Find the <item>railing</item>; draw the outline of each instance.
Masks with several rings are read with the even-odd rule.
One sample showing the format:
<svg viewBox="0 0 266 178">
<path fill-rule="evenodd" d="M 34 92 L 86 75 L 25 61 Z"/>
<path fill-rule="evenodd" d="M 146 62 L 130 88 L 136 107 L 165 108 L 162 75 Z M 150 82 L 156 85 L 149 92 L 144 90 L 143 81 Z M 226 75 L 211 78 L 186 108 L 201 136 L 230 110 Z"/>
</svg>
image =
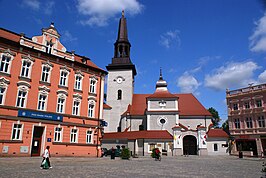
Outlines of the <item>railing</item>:
<svg viewBox="0 0 266 178">
<path fill-rule="evenodd" d="M 252 86 L 240 89 L 230 91 L 228 90 L 226 91 L 226 95 L 229 96 L 235 95 L 242 94 L 255 91 L 262 90 L 266 89 L 266 84 L 259 84 L 261 85 Z"/>
</svg>

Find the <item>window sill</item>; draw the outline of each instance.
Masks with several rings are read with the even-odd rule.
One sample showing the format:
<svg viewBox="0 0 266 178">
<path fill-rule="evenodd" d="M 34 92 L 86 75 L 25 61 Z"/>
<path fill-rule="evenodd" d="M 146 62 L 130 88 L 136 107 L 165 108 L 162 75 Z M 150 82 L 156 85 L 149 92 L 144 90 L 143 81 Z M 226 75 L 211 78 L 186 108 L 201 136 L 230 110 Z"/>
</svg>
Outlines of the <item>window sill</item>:
<svg viewBox="0 0 266 178">
<path fill-rule="evenodd" d="M 47 86 L 51 86 L 51 84 L 49 82 L 39 81 L 39 84 L 42 84 Z"/>
<path fill-rule="evenodd" d="M 96 144 L 86 143 L 77 143 L 63 142 L 52 142 L 53 145 L 59 145 L 74 146 L 96 146 Z"/>
<path fill-rule="evenodd" d="M 21 80 L 29 82 L 33 81 L 29 78 L 20 76 L 18 78 Z"/>
<path fill-rule="evenodd" d="M 23 143 L 23 141 L 21 140 L 0 140 L 0 143 Z"/>
<path fill-rule="evenodd" d="M 62 88 L 68 90 L 68 87 L 66 86 L 58 85 L 58 88 Z"/>
<path fill-rule="evenodd" d="M 4 76 L 11 77 L 11 74 L 0 71 L 0 74 Z"/>
<path fill-rule="evenodd" d="M 73 89 L 74 92 L 78 92 L 83 93 L 83 91 L 78 89 Z"/>
</svg>

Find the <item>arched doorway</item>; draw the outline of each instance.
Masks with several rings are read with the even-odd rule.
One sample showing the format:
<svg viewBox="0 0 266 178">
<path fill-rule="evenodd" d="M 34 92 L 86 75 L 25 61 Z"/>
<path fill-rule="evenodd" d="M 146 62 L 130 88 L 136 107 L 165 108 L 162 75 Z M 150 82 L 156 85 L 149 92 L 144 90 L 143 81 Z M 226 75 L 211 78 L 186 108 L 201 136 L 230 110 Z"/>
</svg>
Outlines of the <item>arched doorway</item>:
<svg viewBox="0 0 266 178">
<path fill-rule="evenodd" d="M 184 137 L 183 140 L 183 154 L 186 155 L 186 154 L 191 155 L 197 155 L 197 141 L 196 137 L 191 135 L 188 135 Z"/>
</svg>

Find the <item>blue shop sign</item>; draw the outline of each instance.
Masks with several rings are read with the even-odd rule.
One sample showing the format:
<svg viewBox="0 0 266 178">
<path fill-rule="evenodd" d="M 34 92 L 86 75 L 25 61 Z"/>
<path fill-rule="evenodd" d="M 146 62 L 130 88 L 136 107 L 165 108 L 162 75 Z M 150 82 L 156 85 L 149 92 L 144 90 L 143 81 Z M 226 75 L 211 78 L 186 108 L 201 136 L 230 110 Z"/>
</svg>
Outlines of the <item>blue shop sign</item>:
<svg viewBox="0 0 266 178">
<path fill-rule="evenodd" d="M 32 111 L 24 110 L 18 110 L 18 116 L 20 117 L 24 117 L 33 118 L 47 120 L 57 121 L 61 121 L 62 123 L 63 119 L 63 116 L 57 114 L 45 113 Z"/>
</svg>

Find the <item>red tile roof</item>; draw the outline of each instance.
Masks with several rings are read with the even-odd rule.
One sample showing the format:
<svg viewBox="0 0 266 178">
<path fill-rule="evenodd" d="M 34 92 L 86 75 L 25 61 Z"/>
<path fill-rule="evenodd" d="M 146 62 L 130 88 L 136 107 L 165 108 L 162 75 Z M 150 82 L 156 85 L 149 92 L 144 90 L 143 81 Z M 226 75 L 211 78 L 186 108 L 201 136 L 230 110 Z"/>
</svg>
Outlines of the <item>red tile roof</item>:
<svg viewBox="0 0 266 178">
<path fill-rule="evenodd" d="M 210 129 L 207 133 L 208 137 L 220 137 L 225 138 L 229 137 L 227 133 L 221 129 L 215 128 L 217 129 Z"/>
<path fill-rule="evenodd" d="M 179 111 L 180 116 L 212 116 L 209 111 L 205 109 L 203 105 L 195 98 L 193 94 L 189 93 L 190 94 L 172 94 L 176 97 L 178 97 L 178 101 Z M 148 94 L 134 94 L 133 96 L 132 105 L 127 111 L 130 115 L 134 115 L 136 116 L 141 115 L 145 115 L 146 107 L 147 107 L 146 102 L 146 98 L 150 97 L 152 95 Z"/>
<path fill-rule="evenodd" d="M 111 109 L 113 108 L 105 103 L 103 105 L 104 110 L 105 109 Z"/>
<path fill-rule="evenodd" d="M 166 130 L 147 130 L 143 131 L 135 131 L 119 132 L 105 133 L 103 137 L 103 139 L 126 139 L 130 140 L 141 139 L 173 139 L 173 136 Z"/>
<path fill-rule="evenodd" d="M 157 91 L 156 89 L 155 93 L 147 97 L 148 98 L 179 98 L 175 95 L 170 93 L 168 90 L 164 91 Z"/>
<path fill-rule="evenodd" d="M 11 41 L 18 42 L 20 41 L 20 35 L 17 34 L 10 31 L 6 30 L 2 28 L 0 28 L 0 37 L 11 40 Z"/>
</svg>

